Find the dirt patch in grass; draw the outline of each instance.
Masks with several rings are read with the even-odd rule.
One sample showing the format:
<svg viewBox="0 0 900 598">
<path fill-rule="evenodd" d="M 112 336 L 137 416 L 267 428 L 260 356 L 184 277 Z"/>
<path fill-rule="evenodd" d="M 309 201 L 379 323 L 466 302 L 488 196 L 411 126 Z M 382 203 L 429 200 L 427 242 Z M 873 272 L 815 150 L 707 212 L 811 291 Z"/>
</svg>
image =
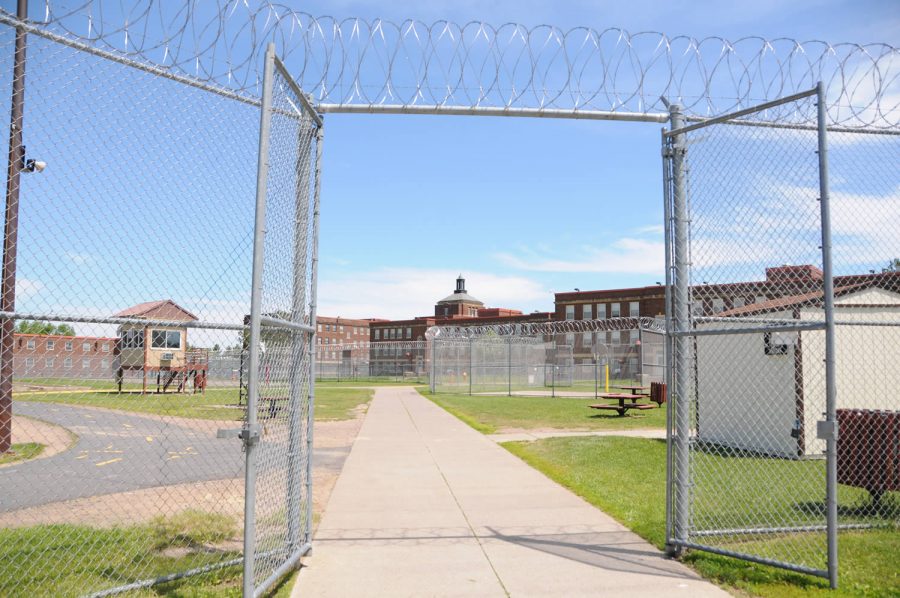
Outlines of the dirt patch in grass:
<svg viewBox="0 0 900 598">
<path fill-rule="evenodd" d="M 37 419 L 28 417 L 14 415 L 12 425 L 12 441 L 14 445 L 38 444 L 43 446 L 43 450 L 35 452 L 29 450 L 30 454 L 23 459 L 17 459 L 4 463 L 0 462 L 0 467 L 21 463 L 26 460 L 51 457 L 74 446 L 77 441 L 77 436 L 66 428 Z"/>
</svg>

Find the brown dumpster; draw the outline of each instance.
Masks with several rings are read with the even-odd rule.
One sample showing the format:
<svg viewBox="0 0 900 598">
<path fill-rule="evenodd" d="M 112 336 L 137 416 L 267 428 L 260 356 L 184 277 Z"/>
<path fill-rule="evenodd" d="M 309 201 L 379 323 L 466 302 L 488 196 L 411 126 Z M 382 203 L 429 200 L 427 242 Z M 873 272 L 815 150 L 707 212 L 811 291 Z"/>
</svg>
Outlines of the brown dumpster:
<svg viewBox="0 0 900 598">
<path fill-rule="evenodd" d="M 900 490 L 900 412 L 856 409 L 837 409 L 838 429 L 837 456 L 837 469 L 838 483 L 866 489 L 870 492 L 874 503 L 878 503 L 884 492 Z"/>
</svg>

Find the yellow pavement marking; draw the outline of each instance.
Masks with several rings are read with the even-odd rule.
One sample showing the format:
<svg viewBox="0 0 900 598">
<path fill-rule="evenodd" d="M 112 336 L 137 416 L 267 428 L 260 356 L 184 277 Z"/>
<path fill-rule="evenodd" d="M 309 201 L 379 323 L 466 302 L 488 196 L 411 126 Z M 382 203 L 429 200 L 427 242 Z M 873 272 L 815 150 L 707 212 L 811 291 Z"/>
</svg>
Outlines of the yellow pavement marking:
<svg viewBox="0 0 900 598">
<path fill-rule="evenodd" d="M 146 436 L 146 440 L 148 443 L 152 443 L 154 440 L 153 436 Z"/>
<path fill-rule="evenodd" d="M 124 459 L 120 457 L 118 458 L 110 459 L 110 460 L 97 463 L 96 464 L 97 468 L 103 466 L 123 460 Z"/>
</svg>

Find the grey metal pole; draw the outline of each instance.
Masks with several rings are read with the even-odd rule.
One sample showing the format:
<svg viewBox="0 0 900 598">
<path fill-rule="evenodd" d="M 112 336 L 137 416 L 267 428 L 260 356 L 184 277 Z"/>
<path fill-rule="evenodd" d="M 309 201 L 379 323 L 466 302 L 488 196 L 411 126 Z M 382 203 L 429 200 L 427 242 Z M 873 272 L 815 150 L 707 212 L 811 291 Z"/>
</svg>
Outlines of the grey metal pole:
<svg viewBox="0 0 900 598">
<path fill-rule="evenodd" d="M 436 383 L 435 375 L 436 369 L 435 359 L 436 351 L 436 346 L 437 338 L 433 334 L 430 341 L 431 345 L 430 384 L 429 383 L 431 395 L 435 393 Z"/>
<path fill-rule="evenodd" d="M 512 336 L 508 340 L 508 396 L 511 396 L 512 376 Z"/>
<path fill-rule="evenodd" d="M 317 294 L 318 252 L 322 161 L 324 134 L 323 125 L 320 125 L 316 133 L 315 179 L 313 195 L 313 216 L 311 274 L 310 311 L 310 322 L 315 326 L 317 315 Z M 309 393 L 307 409 L 307 450 L 306 473 L 306 543 L 310 544 L 309 552 L 311 553 L 313 514 L 313 452 L 314 430 L 315 392 L 315 372 L 316 364 L 314 351 L 311 351 Z M 315 338 L 313 334 L 309 338 L 310 348 L 314 348 Z"/>
<path fill-rule="evenodd" d="M 662 146 L 664 154 L 663 167 L 664 215 L 665 289 L 665 376 L 667 389 L 673 389 L 673 347 L 672 322 L 672 254 L 671 189 L 671 178 L 670 174 L 671 158 L 667 153 L 671 143 L 662 130 Z M 674 418 L 673 401 L 668 400 L 666 406 L 666 552 L 673 556 L 678 549 L 672 544 L 674 527 L 673 516 L 673 422 Z"/>
<path fill-rule="evenodd" d="M 838 434 L 836 412 L 835 337 L 832 248 L 827 149 L 827 138 L 825 92 L 823 83 L 819 81 L 816 87 L 818 116 L 818 149 L 822 250 L 824 289 L 825 333 L 825 378 L 826 400 L 825 418 L 830 431 L 826 438 L 826 509 L 828 568 L 830 586 L 834 589 L 838 587 L 838 537 L 837 464 L 837 440 Z"/>
<path fill-rule="evenodd" d="M 468 393 L 471 397 L 473 382 L 472 383 L 473 376 L 473 365 L 474 357 L 473 353 L 474 347 L 473 338 L 469 338 L 469 374 L 468 378 L 469 386 L 469 391 Z"/>
<path fill-rule="evenodd" d="M 269 161 L 269 145 L 275 50 L 274 44 L 269 44 L 265 56 L 263 87 L 260 122 L 260 135 L 255 214 L 249 347 L 248 401 L 246 426 L 243 435 L 246 456 L 245 479 L 244 536 L 244 559 L 242 593 L 245 598 L 254 596 L 255 535 L 255 449 L 259 432 L 257 420 L 260 326 L 263 273 L 267 184 Z"/>
<path fill-rule="evenodd" d="M 689 540 L 690 490 L 690 460 L 689 445 L 690 423 L 690 405 L 688 393 L 687 357 L 689 349 L 688 336 L 678 335 L 674 341 L 674 391 L 672 396 L 675 412 L 675 430 L 674 463 L 675 484 L 674 533 L 676 541 L 685 543 Z M 674 304 L 674 332 L 683 333 L 689 329 L 689 303 L 690 295 L 688 241 L 689 231 L 684 159 L 686 150 L 684 134 L 674 135 L 671 145 L 672 181 L 672 214 L 674 221 L 673 254 L 674 262 L 671 275 L 674 280 L 673 296 Z M 674 103 L 670 108 L 671 130 L 683 127 L 683 114 L 680 106 Z M 672 552 L 677 555 L 683 551 L 677 544 Z"/>
<path fill-rule="evenodd" d="M 304 394 L 304 381 L 308 374 L 311 381 L 314 377 L 314 371 L 303 371 L 304 357 L 309 353 L 309 361 L 313 360 L 314 346 L 307 341 L 315 335 L 303 332 L 290 331 L 291 355 L 289 378 L 288 465 L 286 490 L 287 520 L 287 542 L 290 555 L 302 542 L 300 535 L 300 500 L 302 472 L 300 468 L 302 425 L 300 415 L 307 398 Z M 291 322 L 315 325 L 315 321 L 306 322 L 306 289 L 307 259 L 306 250 L 307 232 L 310 226 L 310 186 L 311 146 L 316 131 L 312 119 L 302 118 L 298 126 L 294 217 L 293 288 Z M 300 340 L 300 334 L 307 337 Z"/>
<path fill-rule="evenodd" d="M 23 130 L 25 89 L 26 31 L 21 27 L 16 27 L 14 57 L 8 159 L 8 170 L 3 248 L 2 279 L 0 283 L 0 311 L 15 312 L 16 290 L 17 243 L 20 179 L 24 159 Z M 0 454 L 9 450 L 12 443 L 12 396 L 15 322 L 12 318 L 5 318 L 0 325 Z M 17 16 L 20 21 L 27 20 L 28 0 L 17 0 Z"/>
</svg>

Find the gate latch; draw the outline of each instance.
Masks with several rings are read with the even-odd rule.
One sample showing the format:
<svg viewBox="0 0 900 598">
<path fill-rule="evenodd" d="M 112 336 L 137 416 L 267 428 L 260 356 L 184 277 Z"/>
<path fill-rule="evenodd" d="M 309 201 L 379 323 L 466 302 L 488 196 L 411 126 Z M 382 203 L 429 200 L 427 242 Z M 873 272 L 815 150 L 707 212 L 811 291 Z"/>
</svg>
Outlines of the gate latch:
<svg viewBox="0 0 900 598">
<path fill-rule="evenodd" d="M 219 429 L 217 432 L 217 438 L 223 439 L 234 438 L 240 439 L 243 443 L 245 447 L 252 446 L 258 443 L 260 439 L 260 426 L 258 425 L 248 427 L 235 429 Z"/>
<path fill-rule="evenodd" d="M 824 440 L 837 440 L 838 431 L 837 422 L 835 421 L 817 421 L 817 438 Z"/>
</svg>

